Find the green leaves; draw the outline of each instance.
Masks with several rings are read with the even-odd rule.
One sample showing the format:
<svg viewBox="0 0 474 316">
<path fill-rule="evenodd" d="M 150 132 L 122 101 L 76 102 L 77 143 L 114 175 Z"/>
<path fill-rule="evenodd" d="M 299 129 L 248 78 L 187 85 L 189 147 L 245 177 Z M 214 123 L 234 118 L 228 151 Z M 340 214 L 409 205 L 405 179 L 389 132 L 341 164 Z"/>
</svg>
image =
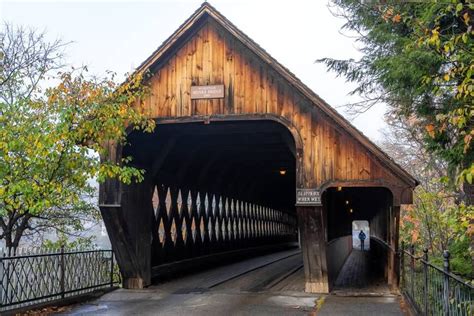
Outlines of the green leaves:
<svg viewBox="0 0 474 316">
<path fill-rule="evenodd" d="M 454 272 L 471 278 L 474 274 L 472 267 L 472 258 L 474 251 L 470 245 L 470 241 L 474 236 L 474 206 L 467 206 L 462 203 L 457 205 L 455 197 L 449 188 L 442 185 L 438 191 L 428 191 L 421 187 L 419 187 L 415 190 L 414 205 L 402 209 L 400 228 L 401 239 L 409 244 L 414 243 L 421 251 L 421 248 L 428 247 L 432 259 L 442 259 L 442 254 L 443 250 L 449 250 L 457 261 L 452 267 Z M 439 182 L 435 178 L 434 182 Z"/>
<path fill-rule="evenodd" d="M 146 131 L 152 131 L 155 123 L 142 110 L 140 101 L 147 94 L 147 87 L 143 85 L 141 76 L 130 77 L 125 83 L 118 85 L 109 78 L 88 78 L 85 68 L 61 73 L 59 77 L 60 82 L 57 86 L 47 89 L 45 93 L 37 96 L 18 100 L 12 104 L 0 103 L 0 180 L 0 210 L 3 222 L 14 227 L 19 227 L 21 219 L 26 217 L 34 219 L 36 224 L 42 221 L 63 231 L 69 229 L 82 229 L 81 219 L 98 211 L 92 198 L 96 189 L 91 179 L 103 181 L 107 178 L 115 178 L 124 183 L 143 180 L 144 171 L 134 167 L 132 157 L 127 157 L 117 162 L 109 161 L 106 157 L 115 155 L 113 151 L 117 146 L 126 144 L 127 126 Z"/>
</svg>

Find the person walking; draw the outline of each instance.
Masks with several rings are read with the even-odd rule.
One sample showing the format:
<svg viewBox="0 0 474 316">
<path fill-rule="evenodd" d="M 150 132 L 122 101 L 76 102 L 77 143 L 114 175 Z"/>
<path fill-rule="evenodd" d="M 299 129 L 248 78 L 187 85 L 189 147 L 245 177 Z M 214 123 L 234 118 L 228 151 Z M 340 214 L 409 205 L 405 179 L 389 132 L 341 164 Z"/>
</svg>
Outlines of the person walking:
<svg viewBox="0 0 474 316">
<path fill-rule="evenodd" d="M 361 248 L 362 252 L 364 249 L 364 242 L 366 238 L 366 234 L 362 231 L 364 230 L 361 230 L 358 236 L 360 240 Z"/>
</svg>

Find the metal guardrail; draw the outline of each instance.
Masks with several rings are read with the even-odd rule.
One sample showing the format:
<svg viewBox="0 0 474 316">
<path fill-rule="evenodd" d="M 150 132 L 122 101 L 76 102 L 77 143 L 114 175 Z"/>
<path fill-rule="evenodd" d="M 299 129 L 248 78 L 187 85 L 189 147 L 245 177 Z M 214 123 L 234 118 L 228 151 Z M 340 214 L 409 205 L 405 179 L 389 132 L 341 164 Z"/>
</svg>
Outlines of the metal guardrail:
<svg viewBox="0 0 474 316">
<path fill-rule="evenodd" d="M 415 256 L 414 246 L 412 244 L 407 251 L 403 243 L 399 254 L 400 262 L 401 290 L 410 301 L 411 304 L 418 314 L 425 315 L 467 316 L 474 315 L 474 287 L 470 284 L 450 272 L 450 255 L 448 251 L 443 252 L 444 259 L 443 268 L 436 267 L 428 261 L 428 250 L 424 248 L 422 257 Z"/>
<path fill-rule="evenodd" d="M 63 248 L 51 253 L 31 254 L 0 257 L 0 311 L 15 309 L 55 300 L 67 298 L 91 292 L 97 289 L 111 287 L 120 282 L 120 278 L 112 250 L 94 250 L 65 252 Z"/>
</svg>

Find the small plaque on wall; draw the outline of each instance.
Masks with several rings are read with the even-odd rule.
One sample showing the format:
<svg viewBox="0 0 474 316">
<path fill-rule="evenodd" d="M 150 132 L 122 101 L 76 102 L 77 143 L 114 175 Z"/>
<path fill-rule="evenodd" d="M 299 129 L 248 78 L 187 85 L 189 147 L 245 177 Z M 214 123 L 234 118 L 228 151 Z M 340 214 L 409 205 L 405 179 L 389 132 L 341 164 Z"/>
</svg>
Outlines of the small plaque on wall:
<svg viewBox="0 0 474 316">
<path fill-rule="evenodd" d="M 320 190 L 318 189 L 297 189 L 296 192 L 296 205 L 299 206 L 320 206 L 322 205 L 321 201 L 321 197 Z"/>
<path fill-rule="evenodd" d="M 224 98 L 224 85 L 208 85 L 204 86 L 191 86 L 191 99 L 209 99 Z"/>
</svg>

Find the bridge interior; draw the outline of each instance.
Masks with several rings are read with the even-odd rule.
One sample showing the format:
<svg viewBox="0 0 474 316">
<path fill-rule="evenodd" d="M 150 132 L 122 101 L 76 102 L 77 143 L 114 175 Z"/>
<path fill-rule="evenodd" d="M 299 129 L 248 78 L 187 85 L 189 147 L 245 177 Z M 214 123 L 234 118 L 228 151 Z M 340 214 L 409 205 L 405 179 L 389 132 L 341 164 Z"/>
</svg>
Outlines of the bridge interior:
<svg viewBox="0 0 474 316">
<path fill-rule="evenodd" d="M 382 187 L 334 187 L 326 190 L 323 196 L 327 221 L 327 244 L 328 271 L 329 281 L 333 290 L 339 291 L 344 290 L 353 291 L 376 292 L 387 291 L 389 253 L 385 243 L 389 240 L 393 200 L 391 192 L 387 189 Z M 358 234 L 353 235 L 352 226 L 353 221 L 369 221 L 370 235 L 366 238 L 370 240 L 371 249 L 367 251 L 362 251 L 353 247 L 353 238 L 358 238 Z"/>
<path fill-rule="evenodd" d="M 122 207 L 131 210 L 141 206 L 149 209 L 152 216 L 151 230 L 152 234 L 150 262 L 146 264 L 151 266 L 155 277 L 170 269 L 168 264 L 241 249 L 247 249 L 296 241 L 297 227 L 295 208 L 295 179 L 296 169 L 294 140 L 286 128 L 276 121 L 251 121 L 176 123 L 158 124 L 154 132 L 149 134 L 134 131 L 128 136 L 129 145 L 123 149 L 123 156 L 133 156 L 132 164 L 146 170 L 144 182 L 126 187 L 122 196 Z M 130 212 L 127 221 L 136 222 L 136 214 Z M 149 192 L 145 197 L 136 196 L 135 192 L 143 191 Z M 143 230 L 143 222 L 135 225 L 136 231 Z"/>
</svg>

